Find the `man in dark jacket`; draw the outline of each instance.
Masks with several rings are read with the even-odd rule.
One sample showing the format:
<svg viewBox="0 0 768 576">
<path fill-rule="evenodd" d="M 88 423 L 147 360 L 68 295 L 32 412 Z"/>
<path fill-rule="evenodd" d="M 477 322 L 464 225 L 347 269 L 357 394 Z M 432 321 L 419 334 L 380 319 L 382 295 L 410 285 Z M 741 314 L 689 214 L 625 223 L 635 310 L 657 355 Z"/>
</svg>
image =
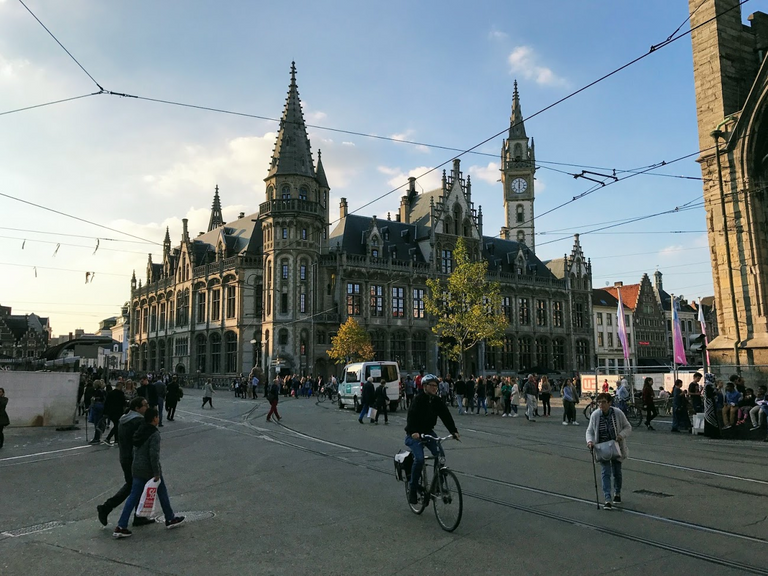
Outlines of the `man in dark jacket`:
<svg viewBox="0 0 768 576">
<path fill-rule="evenodd" d="M 132 488 L 124 507 L 116 528 L 113 533 L 113 538 L 121 538 L 130 537 L 132 533 L 127 527 L 131 513 L 137 504 L 144 489 L 145 484 L 151 479 L 160 483 L 157 487 L 156 496 L 160 503 L 165 517 L 165 524 L 168 529 L 176 528 L 184 522 L 185 516 L 176 516 L 172 510 L 166 486 L 162 476 L 162 471 L 160 461 L 160 433 L 157 427 L 159 423 L 158 409 L 149 407 L 144 414 L 144 421 L 138 428 L 133 437 L 134 456 L 132 467 Z"/>
<path fill-rule="evenodd" d="M 438 416 L 454 438 L 458 440 L 459 435 L 450 411 L 442 399 L 437 395 L 438 385 L 438 378 L 430 373 L 423 377 L 422 382 L 424 393 L 416 396 L 408 413 L 407 418 L 405 445 L 410 447 L 414 458 L 412 467 L 409 494 L 409 500 L 413 505 L 418 502 L 417 488 L 424 464 L 424 446 L 428 447 L 434 456 L 438 455 L 437 443 L 433 440 L 427 440 L 422 443 L 421 435 L 436 436 L 434 430 Z"/>
<path fill-rule="evenodd" d="M 388 407 L 389 401 L 386 388 L 386 382 L 382 379 L 375 391 L 375 404 L 377 412 L 374 422 L 378 424 L 379 417 L 383 412 L 385 424 L 388 424 Z"/>
<path fill-rule="evenodd" d="M 107 499 L 104 503 L 97 506 L 97 512 L 99 520 L 103 526 L 107 526 L 109 513 L 126 500 L 131 491 L 132 481 L 133 437 L 143 420 L 144 414 L 149 407 L 145 398 L 135 397 L 130 403 L 128 412 L 119 419 L 118 430 L 119 461 L 124 475 L 125 483 L 113 496 Z M 151 522 L 146 518 L 134 518 L 134 527 Z"/>
<path fill-rule="evenodd" d="M 361 397 L 362 409 L 358 419 L 359 423 L 363 424 L 363 419 L 369 410 L 370 408 L 374 407 L 375 397 L 375 389 L 372 377 L 368 377 L 368 378 L 361 388 Z M 372 423 L 375 421 L 371 417 L 370 422 Z"/>
<path fill-rule="evenodd" d="M 104 442 L 111 445 L 110 442 L 112 438 L 117 436 L 118 423 L 125 409 L 126 399 L 123 390 L 123 382 L 118 382 L 115 388 L 107 392 L 104 408 L 104 413 L 111 421 L 113 426 L 110 432 Z"/>
<path fill-rule="evenodd" d="M 141 384 L 137 390 L 137 395 L 143 397 L 147 400 L 149 407 L 156 408 L 158 404 L 157 388 L 153 385 L 150 385 L 147 376 L 143 376 L 141 379 Z"/>
<path fill-rule="evenodd" d="M 465 389 L 465 383 L 461 374 L 460 373 L 455 384 L 455 392 L 458 405 L 458 415 L 466 414 L 467 412 L 464 407 L 463 403 L 466 390 Z"/>
</svg>

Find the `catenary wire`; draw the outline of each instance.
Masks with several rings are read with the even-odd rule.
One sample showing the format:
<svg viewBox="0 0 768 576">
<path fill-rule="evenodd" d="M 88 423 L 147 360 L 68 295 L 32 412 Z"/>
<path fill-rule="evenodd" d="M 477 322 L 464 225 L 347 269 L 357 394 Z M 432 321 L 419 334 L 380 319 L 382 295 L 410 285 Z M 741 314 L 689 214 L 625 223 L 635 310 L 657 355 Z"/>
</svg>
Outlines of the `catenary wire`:
<svg viewBox="0 0 768 576">
<path fill-rule="evenodd" d="M 126 243 L 154 243 L 144 240 L 139 241 L 133 240 L 126 240 L 103 237 L 84 235 L 73 234 L 60 232 L 53 232 L 40 230 L 24 229 L 0 226 L 0 230 L 6 230 L 10 231 L 31 233 L 52 235 L 64 237 L 82 238 L 102 241 L 106 241 Z"/>
<path fill-rule="evenodd" d="M 24 2 L 23 0 L 19 0 L 20 3 L 40 25 L 69 56 L 78 66 L 94 83 L 103 93 L 104 90 L 95 79 L 57 38 L 50 30 L 31 10 Z"/>
<path fill-rule="evenodd" d="M 85 94 L 78 96 L 57 100 L 39 104 L 33 105 L 11 110 L 0 112 L 0 116 L 11 114 L 15 113 L 44 107 L 62 103 L 68 102 L 93 96 L 101 94 L 101 92 L 94 92 L 96 93 Z"/>
</svg>

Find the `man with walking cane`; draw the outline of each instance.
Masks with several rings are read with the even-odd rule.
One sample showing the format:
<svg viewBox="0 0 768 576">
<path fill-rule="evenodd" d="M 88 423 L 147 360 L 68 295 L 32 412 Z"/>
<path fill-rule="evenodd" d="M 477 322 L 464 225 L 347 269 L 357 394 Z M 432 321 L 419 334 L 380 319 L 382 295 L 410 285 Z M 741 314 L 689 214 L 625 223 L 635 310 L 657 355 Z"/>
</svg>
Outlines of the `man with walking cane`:
<svg viewBox="0 0 768 576">
<path fill-rule="evenodd" d="M 621 503 L 622 475 L 621 463 L 627 456 L 626 438 L 630 433 L 632 429 L 623 411 L 611 407 L 611 396 L 607 393 L 602 393 L 597 396 L 597 402 L 599 409 L 592 413 L 586 433 L 587 446 L 593 454 L 593 460 L 600 462 L 603 493 L 605 498 L 603 507 L 607 510 L 611 510 L 614 504 Z M 613 477 L 613 499 L 611 499 L 611 477 Z M 595 483 L 597 484 L 596 472 Z"/>
</svg>

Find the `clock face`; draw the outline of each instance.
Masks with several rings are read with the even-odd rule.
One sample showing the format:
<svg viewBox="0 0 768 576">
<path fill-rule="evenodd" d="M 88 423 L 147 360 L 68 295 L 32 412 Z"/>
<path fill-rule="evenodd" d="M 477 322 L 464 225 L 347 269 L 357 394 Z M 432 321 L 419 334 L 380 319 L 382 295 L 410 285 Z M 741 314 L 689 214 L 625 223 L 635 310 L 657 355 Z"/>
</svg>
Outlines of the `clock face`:
<svg viewBox="0 0 768 576">
<path fill-rule="evenodd" d="M 522 178 L 515 178 L 511 183 L 511 188 L 515 193 L 520 194 L 524 193 L 527 190 L 528 184 L 526 180 Z"/>
</svg>

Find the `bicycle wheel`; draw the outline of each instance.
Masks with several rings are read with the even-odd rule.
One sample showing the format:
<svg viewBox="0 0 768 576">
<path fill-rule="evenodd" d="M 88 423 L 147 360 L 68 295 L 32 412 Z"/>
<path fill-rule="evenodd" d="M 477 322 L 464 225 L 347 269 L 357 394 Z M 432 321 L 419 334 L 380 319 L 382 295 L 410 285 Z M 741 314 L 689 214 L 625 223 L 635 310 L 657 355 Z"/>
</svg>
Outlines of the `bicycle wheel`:
<svg viewBox="0 0 768 576">
<path fill-rule="evenodd" d="M 317 402 L 320 403 L 324 402 L 326 399 L 326 393 L 323 391 L 318 391 L 317 396 Z"/>
<path fill-rule="evenodd" d="M 463 499 L 460 485 L 456 476 L 452 471 L 445 469 L 441 469 L 433 484 L 430 496 L 433 502 L 434 509 L 437 520 L 443 530 L 450 532 L 454 531 L 458 526 L 462 517 L 463 507 Z"/>
<path fill-rule="evenodd" d="M 405 488 L 406 499 L 410 508 L 415 514 L 420 515 L 426 509 L 428 502 L 428 496 L 424 487 L 426 484 L 426 466 L 425 464 L 420 481 L 417 487 L 418 499 L 416 504 L 411 504 L 409 498 L 409 491 L 410 483 L 408 479 L 404 482 Z"/>
<path fill-rule="evenodd" d="M 590 420 L 591 415 L 594 410 L 595 409 L 594 404 L 590 403 L 584 408 L 583 413 L 586 419 Z"/>
</svg>

